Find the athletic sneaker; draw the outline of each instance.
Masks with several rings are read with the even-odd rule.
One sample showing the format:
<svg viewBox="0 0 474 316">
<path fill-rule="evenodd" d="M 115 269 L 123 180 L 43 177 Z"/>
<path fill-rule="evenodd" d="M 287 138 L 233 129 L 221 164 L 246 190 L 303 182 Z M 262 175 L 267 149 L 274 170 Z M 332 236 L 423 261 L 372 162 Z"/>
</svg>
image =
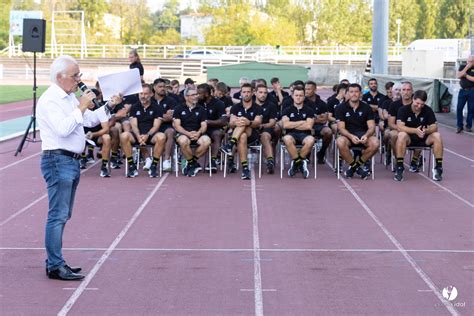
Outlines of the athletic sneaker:
<svg viewBox="0 0 474 316">
<path fill-rule="evenodd" d="M 116 159 L 118 158 L 111 158 L 110 163 L 111 170 L 112 169 L 120 169 L 120 164 L 118 160 Z"/>
<path fill-rule="evenodd" d="M 154 178 L 158 177 L 157 166 L 155 165 L 151 165 L 148 172 L 149 176 L 149 177 Z"/>
<path fill-rule="evenodd" d="M 167 172 L 171 172 L 172 170 L 171 160 L 169 159 L 163 161 L 163 171 Z"/>
<path fill-rule="evenodd" d="M 304 177 L 305 179 L 309 177 L 310 173 L 308 169 L 308 164 L 306 159 L 303 159 L 300 166 L 300 171 L 301 171 L 303 175 L 303 179 Z"/>
<path fill-rule="evenodd" d="M 109 177 L 111 176 L 109 171 L 107 167 L 108 166 L 102 166 L 101 169 L 100 173 L 100 177 Z"/>
<path fill-rule="evenodd" d="M 197 171 L 198 172 L 202 170 L 202 168 L 200 164 L 196 161 L 193 163 L 193 166 Z"/>
<path fill-rule="evenodd" d="M 192 163 L 188 172 L 188 176 L 191 177 L 192 177 L 196 176 L 198 172 L 202 170 L 202 168 L 198 162 L 193 162 L 195 163 Z"/>
<path fill-rule="evenodd" d="M 89 164 L 91 164 L 95 163 L 95 161 L 93 155 L 87 154 L 86 158 L 86 162 Z"/>
<path fill-rule="evenodd" d="M 288 176 L 293 177 L 294 177 L 297 172 L 297 168 L 294 160 L 292 160 L 290 166 L 289 170 L 288 171 Z"/>
<path fill-rule="evenodd" d="M 402 166 L 398 166 L 400 167 L 397 167 L 395 172 L 394 179 L 394 180 L 399 181 L 401 181 L 405 178 L 403 177 L 404 167 Z"/>
<path fill-rule="evenodd" d="M 362 166 L 361 166 L 363 170 L 367 172 L 368 175 L 371 175 L 372 171 L 371 170 L 371 160 L 369 160 Z"/>
<path fill-rule="evenodd" d="M 443 170 L 442 168 L 435 168 L 437 167 L 433 168 L 432 173 L 432 179 L 436 181 L 440 181 L 442 180 L 442 176 Z"/>
<path fill-rule="evenodd" d="M 344 172 L 344 176 L 347 178 L 352 178 L 354 174 L 354 170 L 350 167 Z"/>
<path fill-rule="evenodd" d="M 267 174 L 274 174 L 274 166 L 275 168 L 274 162 L 273 160 L 267 160 Z"/>
<path fill-rule="evenodd" d="M 217 163 L 215 159 L 211 159 L 211 162 L 206 166 L 205 170 L 207 171 L 211 170 L 212 173 L 216 173 L 217 171 Z"/>
<path fill-rule="evenodd" d="M 418 162 L 415 162 L 411 161 L 409 169 L 409 172 L 416 173 L 418 173 L 420 169 L 419 170 L 419 166 Z"/>
<path fill-rule="evenodd" d="M 153 161 L 151 157 L 147 157 L 145 160 L 144 167 L 143 165 L 143 170 L 146 171 L 150 170 L 150 168 L 152 164 Z"/>
<path fill-rule="evenodd" d="M 231 155 L 232 155 L 233 147 L 234 146 L 230 143 L 228 143 L 220 147 L 220 151 L 224 153 L 224 154 Z"/>
<path fill-rule="evenodd" d="M 183 175 L 187 176 L 190 168 L 189 162 L 188 164 L 187 160 L 183 159 L 182 163 L 181 164 L 181 170 Z"/>
<path fill-rule="evenodd" d="M 360 179 L 366 180 L 368 178 L 369 174 L 370 173 L 366 170 L 365 170 L 363 166 L 360 166 L 356 169 L 356 173 L 362 178 Z"/>
<path fill-rule="evenodd" d="M 233 159 L 228 159 L 228 165 L 227 163 L 228 173 L 235 173 L 237 170 Z"/>
<path fill-rule="evenodd" d="M 133 163 L 129 165 L 127 174 L 126 176 L 130 178 L 132 178 L 138 176 L 138 171 L 135 164 L 134 165 Z"/>
<path fill-rule="evenodd" d="M 241 179 L 244 180 L 250 180 L 251 178 L 251 173 L 248 167 L 244 167 L 242 172 Z"/>
</svg>

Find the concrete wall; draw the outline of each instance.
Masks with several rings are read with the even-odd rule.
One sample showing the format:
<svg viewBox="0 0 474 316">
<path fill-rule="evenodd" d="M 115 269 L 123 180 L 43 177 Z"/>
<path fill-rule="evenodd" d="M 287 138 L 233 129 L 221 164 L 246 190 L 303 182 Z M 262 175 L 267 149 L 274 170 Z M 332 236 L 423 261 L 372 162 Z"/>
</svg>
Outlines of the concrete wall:
<svg viewBox="0 0 474 316">
<path fill-rule="evenodd" d="M 309 79 L 315 81 L 319 85 L 333 85 L 337 83 L 342 79 L 345 79 L 340 76 L 343 72 L 348 75 L 347 79 L 351 80 L 352 75 L 360 76 L 365 71 L 365 66 L 357 65 L 345 65 L 336 64 L 332 65 L 308 65 L 310 68 L 309 75 Z M 389 66 L 388 71 L 390 75 L 401 75 L 401 66 Z"/>
</svg>

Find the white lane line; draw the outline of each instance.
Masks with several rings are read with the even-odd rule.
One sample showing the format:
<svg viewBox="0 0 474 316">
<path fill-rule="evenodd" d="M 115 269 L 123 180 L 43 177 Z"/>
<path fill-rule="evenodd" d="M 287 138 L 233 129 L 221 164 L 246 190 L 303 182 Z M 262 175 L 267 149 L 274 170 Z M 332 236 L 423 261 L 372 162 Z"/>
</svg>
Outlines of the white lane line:
<svg viewBox="0 0 474 316">
<path fill-rule="evenodd" d="M 100 289 L 97 288 L 87 288 L 84 290 L 95 290 L 93 291 L 98 290 Z M 78 288 L 63 288 L 63 290 L 75 290 Z"/>
<path fill-rule="evenodd" d="M 166 173 L 160 180 L 153 190 L 145 200 L 139 207 L 123 229 L 104 253 L 88 274 L 61 309 L 58 314 L 60 316 L 67 315 L 67 314 L 87 287 L 94 277 L 98 271 L 108 258 L 117 246 L 120 241 L 121 241 L 142 212 L 167 178 L 170 173 Z"/>
<path fill-rule="evenodd" d="M 274 289 L 262 289 L 263 292 L 275 292 L 278 290 Z M 253 289 L 240 289 L 241 292 L 252 292 L 255 290 Z"/>
<path fill-rule="evenodd" d="M 256 192 L 255 173 L 252 167 L 251 176 L 251 191 L 252 207 L 253 229 L 253 243 L 254 265 L 254 289 L 255 311 L 255 316 L 263 316 L 263 300 L 262 287 L 261 266 L 259 234 L 258 225 L 258 216 L 257 199 Z"/>
<path fill-rule="evenodd" d="M 46 193 L 41 196 L 23 208 L 13 214 L 6 219 L 1 222 L 0 223 L 0 227 L 4 226 L 6 224 L 29 209 L 47 197 L 47 193 Z M 82 174 L 90 169 L 100 162 L 100 160 L 98 160 L 88 168 L 79 172 Z"/>
<path fill-rule="evenodd" d="M 441 292 L 430 278 L 403 247 L 399 241 L 395 238 L 371 210 L 368 206 L 362 199 L 353 189 L 345 179 L 341 177 L 341 180 L 349 191 L 384 233 L 401 253 L 416 272 L 421 278 L 428 286 L 433 292 L 439 300 L 447 309 L 452 315 L 459 315 L 457 311 L 451 304 L 448 300 L 444 299 Z"/>
<path fill-rule="evenodd" d="M 175 248 L 120 248 L 118 247 L 113 250 L 116 252 L 120 251 L 125 252 L 253 252 L 254 248 Z M 401 251 L 398 249 L 349 249 L 351 248 L 343 249 L 325 249 L 297 248 L 293 249 L 289 248 L 259 248 L 260 252 L 304 252 L 351 252 L 355 253 L 374 252 L 390 252 L 395 253 Z M 474 250 L 466 249 L 404 249 L 408 252 L 421 253 L 474 253 Z M 0 251 L 44 251 L 45 247 L 0 247 Z M 81 252 L 90 251 L 104 251 L 108 249 L 104 247 L 102 248 L 63 248 L 62 251 L 77 251 Z M 261 259 L 263 262 L 265 259 Z"/>
<path fill-rule="evenodd" d="M 22 159 L 10 164 L 0 168 L 0 171 L 2 171 L 9 168 L 21 163 L 32 158 L 37 156 L 41 154 L 41 150 L 40 152 L 34 154 L 26 157 Z"/>
<path fill-rule="evenodd" d="M 447 128 L 449 129 L 456 130 L 458 129 L 455 127 L 450 126 L 443 123 L 437 122 L 437 124 Z M 468 132 L 464 130 L 463 133 L 469 135 L 474 135 L 474 133 L 470 132 Z"/>
<path fill-rule="evenodd" d="M 430 182 L 435 185 L 439 188 L 447 192 L 470 207 L 473 208 L 474 208 L 474 204 L 471 203 L 457 194 L 446 187 L 442 185 L 437 181 L 432 180 L 432 179 L 427 176 L 422 172 L 418 172 L 417 174 L 422 177 L 426 179 Z M 406 162 L 405 165 L 408 169 L 409 166 Z"/>
<path fill-rule="evenodd" d="M 459 157 L 467 160 L 471 162 L 474 162 L 474 159 L 469 158 L 465 156 L 455 152 L 447 148 L 444 148 L 444 151 L 448 152 Z"/>
</svg>

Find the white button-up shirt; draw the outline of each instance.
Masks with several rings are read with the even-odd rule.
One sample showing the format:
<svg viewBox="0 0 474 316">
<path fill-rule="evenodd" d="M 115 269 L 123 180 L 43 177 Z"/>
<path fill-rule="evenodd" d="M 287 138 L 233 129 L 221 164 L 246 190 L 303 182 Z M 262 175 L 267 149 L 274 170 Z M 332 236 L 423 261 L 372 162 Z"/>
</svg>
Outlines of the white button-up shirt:
<svg viewBox="0 0 474 316">
<path fill-rule="evenodd" d="M 105 111 L 104 105 L 95 111 L 86 110 L 83 115 L 78 106 L 79 102 L 74 93 L 68 94 L 56 84 L 52 84 L 42 95 L 38 100 L 37 109 L 37 120 L 42 141 L 42 150 L 50 150 L 61 149 L 70 151 L 79 154 L 81 154 L 85 146 L 85 138 L 84 127 L 92 127 L 109 120 L 109 116 Z"/>
</svg>

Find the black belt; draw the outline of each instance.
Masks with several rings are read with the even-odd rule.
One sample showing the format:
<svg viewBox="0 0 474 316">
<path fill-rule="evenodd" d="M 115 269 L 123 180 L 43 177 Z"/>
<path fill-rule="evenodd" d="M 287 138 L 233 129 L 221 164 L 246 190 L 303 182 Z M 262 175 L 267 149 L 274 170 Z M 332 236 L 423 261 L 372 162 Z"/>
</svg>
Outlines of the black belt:
<svg viewBox="0 0 474 316">
<path fill-rule="evenodd" d="M 81 155 L 73 152 L 61 149 L 57 149 L 55 150 L 44 150 L 42 153 L 45 155 L 63 155 L 71 157 L 78 160 L 81 158 Z"/>
</svg>

